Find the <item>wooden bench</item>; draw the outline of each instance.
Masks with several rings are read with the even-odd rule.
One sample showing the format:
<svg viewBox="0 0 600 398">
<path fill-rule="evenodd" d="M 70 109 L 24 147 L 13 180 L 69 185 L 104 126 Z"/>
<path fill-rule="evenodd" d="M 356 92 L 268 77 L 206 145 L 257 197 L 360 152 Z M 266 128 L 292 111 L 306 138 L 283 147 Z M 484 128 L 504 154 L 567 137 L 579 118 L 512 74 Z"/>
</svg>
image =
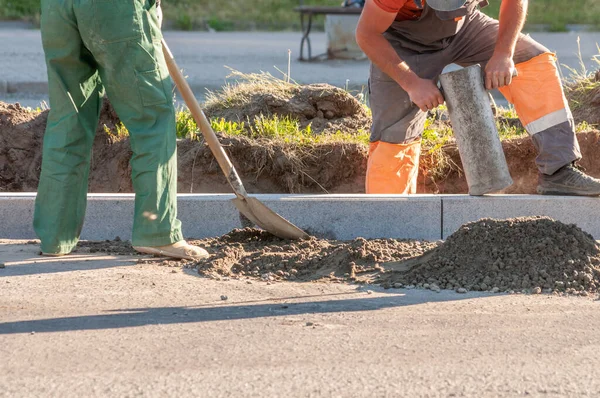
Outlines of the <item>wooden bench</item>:
<svg viewBox="0 0 600 398">
<path fill-rule="evenodd" d="M 300 54 L 299 61 L 313 61 L 327 54 L 318 55 L 313 57 L 312 54 L 311 44 L 309 36 L 312 28 L 313 17 L 317 15 L 358 15 L 362 13 L 362 8 L 354 7 L 342 7 L 320 6 L 314 6 L 302 5 L 295 8 L 295 11 L 300 13 L 302 32 L 303 32 L 300 47 Z M 308 57 L 304 58 L 304 48 L 306 44 Z"/>
</svg>

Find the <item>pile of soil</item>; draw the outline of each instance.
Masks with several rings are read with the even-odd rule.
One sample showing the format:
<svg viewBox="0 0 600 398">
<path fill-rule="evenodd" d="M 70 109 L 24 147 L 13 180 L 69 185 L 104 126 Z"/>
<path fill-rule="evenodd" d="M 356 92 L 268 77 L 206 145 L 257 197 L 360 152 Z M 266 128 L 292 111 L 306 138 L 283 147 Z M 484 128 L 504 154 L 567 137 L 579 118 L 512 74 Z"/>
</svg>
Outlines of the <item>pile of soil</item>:
<svg viewBox="0 0 600 398">
<path fill-rule="evenodd" d="M 368 151 L 366 145 L 349 143 L 307 144 L 299 145 L 263 139 L 256 140 L 243 137 L 227 137 L 218 135 L 250 193 L 363 193 Z M 37 190 L 41 167 L 42 143 L 48 112 L 31 112 L 17 104 L 0 103 L 0 192 L 32 192 Z M 116 133 L 119 120 L 107 100 L 103 106 L 92 155 L 89 185 L 89 192 L 118 193 L 133 193 L 130 163 L 131 153 L 129 139 Z M 203 141 L 179 140 L 178 145 L 178 192 L 183 193 L 215 193 L 232 192 L 210 150 Z M 421 193 L 440 193 L 455 194 L 468 192 L 458 150 L 455 144 L 451 143 L 432 153 L 424 149 L 422 153 L 417 191 Z M 514 184 L 503 193 L 534 194 L 537 184 L 536 151 L 528 137 L 502 142 Z M 584 159 L 580 163 L 588 174 L 600 178 L 600 131 L 591 131 L 577 134 Z M 336 110 L 351 113 L 355 111 L 360 112 L 364 110 L 353 97 L 342 91 L 346 100 L 336 100 L 338 94 L 329 94 L 327 104 L 338 104 Z M 298 97 L 310 98 L 311 104 L 318 109 L 317 91 L 308 91 Z M 348 116 L 350 121 L 356 118 Z"/>
<path fill-rule="evenodd" d="M 534 293 L 549 292 L 561 292 L 584 295 L 597 292 L 600 287 L 600 247 L 592 237 L 575 225 L 569 225 L 544 217 L 528 217 L 504 220 L 484 219 L 464 225 L 441 245 L 422 256 L 404 263 L 408 271 L 394 272 L 386 276 L 385 284 L 416 285 L 434 290 L 451 289 L 462 292 L 471 290 L 501 292 L 522 291 Z"/>
<path fill-rule="evenodd" d="M 593 237 L 575 225 L 569 225 L 544 217 L 526 217 L 505 220 L 485 219 L 464 225 L 444 242 L 386 239 L 357 239 L 350 241 L 320 239 L 313 237 L 297 241 L 283 240 L 256 228 L 237 229 L 221 237 L 189 241 L 204 248 L 212 255 L 209 259 L 198 261 L 180 261 L 161 258 L 142 258 L 140 262 L 196 269 L 200 275 L 211 278 L 257 279 L 268 282 L 287 281 L 379 284 L 386 288 L 422 288 L 437 291 L 444 289 L 465 293 L 469 291 L 540 293 L 552 293 L 587 296 L 600 293 L 600 246 Z M 130 243 L 117 238 L 113 241 L 91 242 L 81 241 L 73 253 L 108 253 L 114 255 L 136 255 Z"/>
<path fill-rule="evenodd" d="M 376 281 L 385 270 L 381 264 L 397 262 L 418 256 L 437 245 L 434 243 L 406 240 L 384 239 L 367 240 L 360 238 L 350 241 L 340 241 L 311 238 L 298 241 L 282 240 L 258 229 L 237 229 L 222 237 L 191 242 L 207 249 L 212 256 L 208 259 L 193 264 L 201 275 L 218 278 L 223 277 L 240 277 L 259 278 L 266 281 L 291 280 L 300 281 L 311 281 L 320 280 L 337 282 L 348 281 L 362 282 L 366 283 Z"/>
<path fill-rule="evenodd" d="M 49 111 L 37 112 L 21 107 L 19 103 L 9 104 L 0 101 L 0 192 L 32 192 L 37 190 L 41 170 L 43 138 L 47 122 Z M 90 192 L 132 192 L 129 161 L 131 154 L 128 141 L 118 137 L 112 133 L 120 121 L 109 101 L 105 99 L 101 112 L 92 153 L 90 176 Z"/>
<path fill-rule="evenodd" d="M 261 115 L 268 116 L 277 115 L 283 117 L 289 117 L 299 120 L 301 127 L 305 129 L 310 123 L 312 131 L 316 133 L 355 132 L 369 129 L 371 121 L 365 109 L 356 98 L 344 90 L 328 84 L 294 85 L 285 86 L 278 90 L 273 88 L 263 89 L 254 85 L 241 83 L 235 90 L 244 92 L 236 94 L 239 99 L 233 104 L 226 100 L 210 102 L 205 111 L 210 118 L 222 118 L 229 121 L 252 123 L 256 117 Z"/>
<path fill-rule="evenodd" d="M 192 242 L 207 249 L 212 254 L 209 259 L 186 265 L 196 268 L 201 275 L 213 278 L 229 277 L 238 278 L 253 278 L 269 281 L 281 280 L 374 283 L 380 284 L 386 288 L 415 287 L 435 290 L 448 289 L 463 293 L 469 291 L 544 293 L 560 293 L 583 295 L 598 293 L 600 288 L 600 247 L 590 235 L 574 225 L 569 225 L 544 217 L 528 217 L 503 220 L 485 219 L 464 225 L 443 243 L 388 239 L 341 241 L 312 238 L 299 241 L 285 241 L 257 229 L 240 229 L 218 238 L 207 239 Z"/>
<path fill-rule="evenodd" d="M 28 111 L 18 104 L 7 104 L 0 101 L 0 191 L 36 191 L 41 166 L 42 142 L 48 112 L 37 114 Z"/>
<path fill-rule="evenodd" d="M 219 137 L 250 193 L 279 193 L 352 192 L 362 189 L 366 168 L 367 148 L 359 144 L 337 144 L 297 145 L 266 140 L 252 140 L 245 137 Z M 49 111 L 37 112 L 28 110 L 19 105 L 0 102 L 0 192 L 33 192 L 37 190 L 41 168 L 42 144 Z M 121 123 L 109 102 L 105 99 L 93 147 L 88 191 L 106 193 L 132 193 L 130 158 L 132 154 L 128 137 L 118 136 L 116 127 Z M 178 191 L 182 193 L 215 193 L 232 192 L 230 187 L 208 147 L 203 141 L 178 140 Z"/>
<path fill-rule="evenodd" d="M 242 136 L 227 137 L 217 134 L 238 172 L 242 177 L 246 189 L 251 193 L 327 193 L 364 191 L 364 177 L 366 173 L 367 147 L 353 143 L 333 143 L 298 145 L 262 139 L 250 139 Z M 202 142 L 183 140 L 178 143 L 178 191 L 186 193 L 215 193 L 232 192 L 209 147 Z"/>
</svg>

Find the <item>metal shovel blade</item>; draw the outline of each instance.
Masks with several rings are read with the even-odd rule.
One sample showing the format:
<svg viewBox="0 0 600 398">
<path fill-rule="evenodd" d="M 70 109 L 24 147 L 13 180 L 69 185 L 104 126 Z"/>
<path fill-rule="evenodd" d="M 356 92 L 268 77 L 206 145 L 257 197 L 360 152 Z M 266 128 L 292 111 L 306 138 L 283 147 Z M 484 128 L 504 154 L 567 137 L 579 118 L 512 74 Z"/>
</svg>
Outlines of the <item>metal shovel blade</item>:
<svg viewBox="0 0 600 398">
<path fill-rule="evenodd" d="M 296 239 L 309 238 L 308 234 L 296 226 L 273 211 L 257 199 L 252 197 L 247 196 L 242 199 L 240 198 L 231 199 L 238 210 L 251 221 L 256 225 L 276 236 L 283 239 Z"/>
</svg>

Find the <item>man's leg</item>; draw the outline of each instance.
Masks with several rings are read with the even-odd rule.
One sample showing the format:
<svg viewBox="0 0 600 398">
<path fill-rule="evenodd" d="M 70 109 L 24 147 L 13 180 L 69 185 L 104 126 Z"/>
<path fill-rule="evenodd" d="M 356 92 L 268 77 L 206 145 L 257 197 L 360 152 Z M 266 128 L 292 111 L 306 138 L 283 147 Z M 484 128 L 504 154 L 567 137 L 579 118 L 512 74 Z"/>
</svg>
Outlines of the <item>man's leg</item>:
<svg viewBox="0 0 600 398">
<path fill-rule="evenodd" d="M 411 194 L 416 192 L 421 144 L 421 138 L 427 113 L 422 111 L 412 103 L 407 92 L 393 80 L 378 68 L 372 64 L 369 81 L 369 97 L 373 121 L 371 132 L 370 144 L 366 180 L 366 193 L 371 194 L 391 193 L 396 194 Z M 446 65 L 442 52 L 427 55 L 411 54 L 406 50 L 402 50 L 397 43 L 392 43 L 402 58 L 420 77 L 432 79 L 438 76 Z"/>
<path fill-rule="evenodd" d="M 84 46 L 80 37 L 72 8 L 71 0 L 42 0 L 41 32 L 48 70 L 50 110 L 44 140 L 42 168 L 35 206 L 34 228 L 41 241 L 42 253 L 58 255 L 69 253 L 77 244 L 83 223 L 85 213 L 91 152 L 100 110 L 100 95 L 101 87 L 93 58 Z"/>
<path fill-rule="evenodd" d="M 574 128 L 574 122 L 562 86 L 555 57 L 549 50 L 529 37 L 521 34 L 517 44 L 514 60 L 518 74 L 509 86 L 499 89 L 514 107 L 538 151 L 536 163 L 540 172 L 540 185 L 537 190 L 541 193 L 556 193 L 582 195 L 600 195 L 600 182 L 587 176 L 571 167 L 572 163 L 581 158 L 581 155 Z M 469 65 L 480 63 L 483 68 L 493 53 L 498 33 L 498 22 L 480 13 L 476 13 L 455 39 L 450 50 L 454 55 L 453 61 L 461 65 Z"/>
<path fill-rule="evenodd" d="M 171 96 L 171 84 L 161 50 L 160 35 L 153 3 L 138 0 L 124 2 L 80 0 L 76 12 L 80 21 L 83 40 L 97 59 L 101 77 L 109 98 L 120 118 L 129 131 L 133 156 L 131 161 L 133 185 L 136 194 L 132 244 L 136 246 L 162 246 L 182 241 L 181 223 L 177 218 L 177 155 L 174 106 Z"/>
<path fill-rule="evenodd" d="M 160 29 L 154 0 L 117 1 L 78 0 L 79 6 L 76 10 L 78 18 L 87 29 L 82 28 L 83 39 L 97 59 L 100 73 L 110 99 L 117 113 L 129 131 L 133 156 L 131 161 L 133 184 L 136 193 L 132 245 L 141 252 L 179 258 L 194 259 L 208 257 L 208 253 L 203 249 L 190 245 L 182 239 L 181 223 L 177 218 L 177 157 L 175 111 L 171 94 L 172 85 L 162 51 Z"/>
</svg>

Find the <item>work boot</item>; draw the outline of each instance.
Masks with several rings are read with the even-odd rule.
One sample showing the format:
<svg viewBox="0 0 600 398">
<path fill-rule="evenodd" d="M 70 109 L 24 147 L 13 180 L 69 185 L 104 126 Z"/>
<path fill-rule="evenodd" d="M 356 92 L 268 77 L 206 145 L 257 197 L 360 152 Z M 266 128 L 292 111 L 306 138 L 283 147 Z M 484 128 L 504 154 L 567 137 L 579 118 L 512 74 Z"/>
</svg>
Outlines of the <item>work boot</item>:
<svg viewBox="0 0 600 398">
<path fill-rule="evenodd" d="M 565 195 L 588 196 L 600 196 L 600 180 L 589 176 L 571 164 L 560 169 L 552 175 L 540 174 L 538 183 L 537 192 L 544 195 Z"/>
<path fill-rule="evenodd" d="M 146 247 L 134 246 L 133 248 L 140 253 L 156 255 L 180 259 L 195 260 L 201 260 L 209 257 L 209 253 L 205 249 L 191 245 L 184 240 L 166 246 Z"/>
</svg>

